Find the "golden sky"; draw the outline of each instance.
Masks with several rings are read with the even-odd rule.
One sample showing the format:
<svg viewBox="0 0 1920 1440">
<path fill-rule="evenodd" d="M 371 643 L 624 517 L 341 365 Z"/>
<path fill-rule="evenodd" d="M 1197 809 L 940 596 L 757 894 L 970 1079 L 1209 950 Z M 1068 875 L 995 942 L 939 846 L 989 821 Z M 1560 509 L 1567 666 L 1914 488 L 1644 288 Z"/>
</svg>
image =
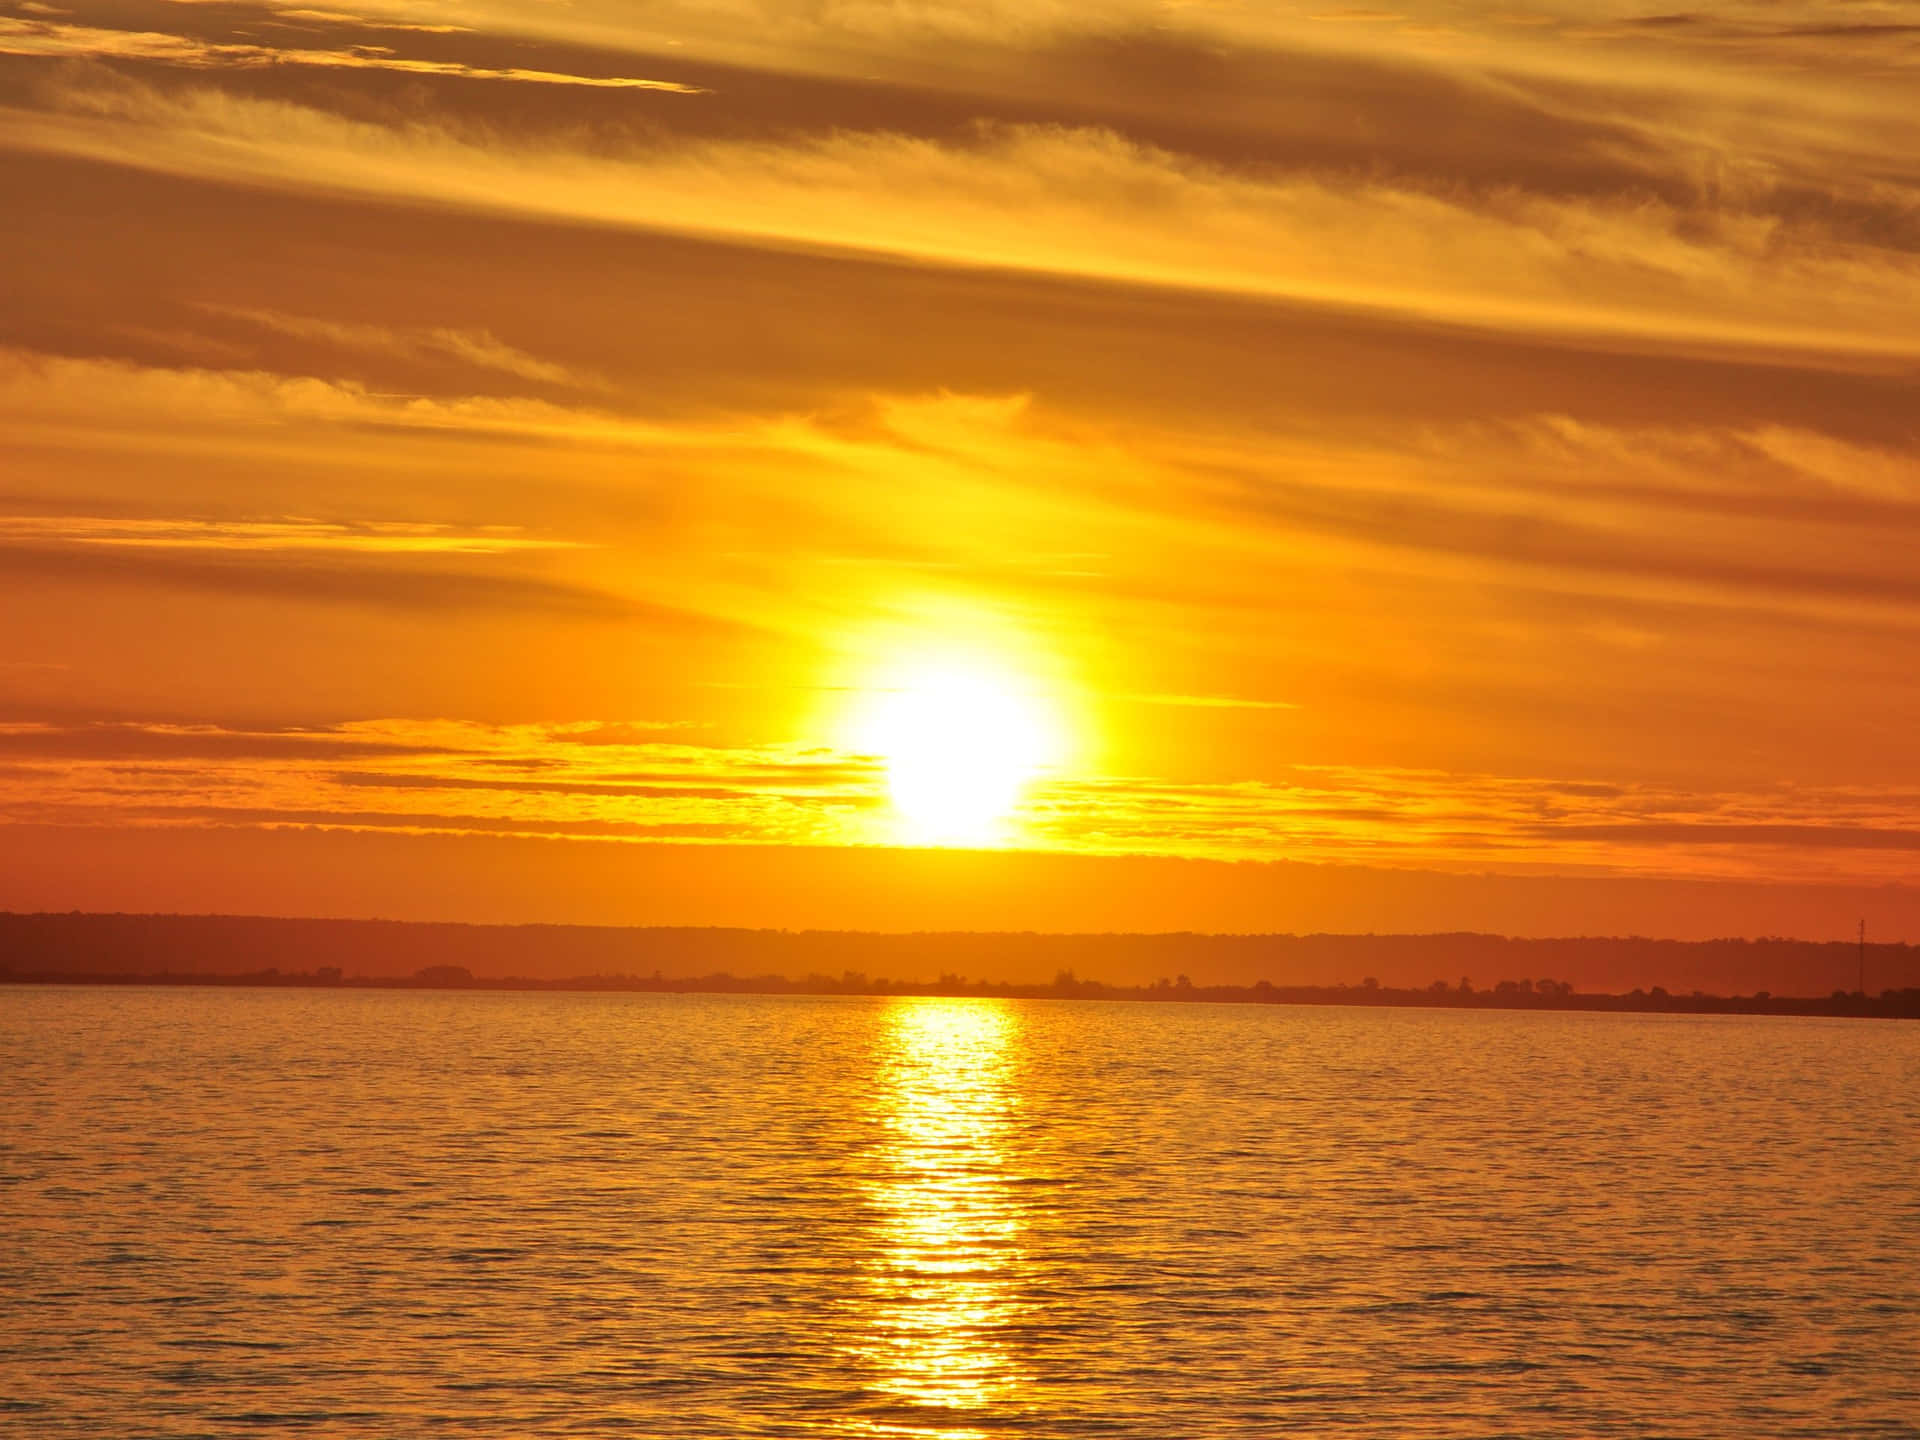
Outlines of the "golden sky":
<svg viewBox="0 0 1920 1440">
<path fill-rule="evenodd" d="M 0 856 L 0 904 L 787 923 L 1290 928 L 1688 929 L 1674 884 L 1717 895 L 1710 934 L 1743 928 L 1729 895 L 1796 896 L 1763 927 L 1819 936 L 1848 929 L 1862 892 L 1920 922 L 1920 644 L 1920 2 L 1775 0 L 1664 14 L 1613 2 L 1514 6 L 736 0 L 701 5 L 394 0 L 341 10 L 195 0 L 0 0 Z M 993 848 L 993 904 L 875 905 L 901 847 Z M 1271 876 L 1288 876 L 1283 910 L 1220 901 Z M 505 854 L 526 877 L 506 911 L 487 892 Z M 395 893 L 396 864 L 445 881 Z M 235 847 L 263 858 L 236 891 Z"/>
</svg>

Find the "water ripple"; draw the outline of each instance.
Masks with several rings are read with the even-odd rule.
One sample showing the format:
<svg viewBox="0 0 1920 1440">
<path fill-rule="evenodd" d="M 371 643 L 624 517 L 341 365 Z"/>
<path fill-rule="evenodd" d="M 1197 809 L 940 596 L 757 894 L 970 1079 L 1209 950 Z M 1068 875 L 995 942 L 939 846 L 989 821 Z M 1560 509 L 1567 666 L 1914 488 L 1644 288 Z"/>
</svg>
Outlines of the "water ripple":
<svg viewBox="0 0 1920 1440">
<path fill-rule="evenodd" d="M 8 987 L 0 996 L 0 1171 L 9 1204 L 0 1235 L 0 1433 L 53 1437 L 290 1432 L 353 1436 L 493 1435 L 1218 1437 L 1344 1431 L 1374 1436 L 1920 1436 L 1920 1027 L 1823 1020 L 985 1001 Z"/>
</svg>

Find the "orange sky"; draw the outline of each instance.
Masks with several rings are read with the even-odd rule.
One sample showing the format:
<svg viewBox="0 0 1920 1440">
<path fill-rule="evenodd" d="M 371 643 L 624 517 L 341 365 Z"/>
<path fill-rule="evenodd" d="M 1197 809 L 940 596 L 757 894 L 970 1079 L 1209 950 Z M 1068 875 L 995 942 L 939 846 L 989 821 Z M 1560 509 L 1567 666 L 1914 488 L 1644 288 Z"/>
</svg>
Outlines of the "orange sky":
<svg viewBox="0 0 1920 1440">
<path fill-rule="evenodd" d="M 1920 939 L 1920 648 L 1920 2 L 1781 0 L 1662 15 L 1615 4 L 1364 8 L 1277 3 L 529 4 L 389 0 L 344 11 L 197 0 L 0 1 L 0 905 L 774 924 L 1845 934 L 1860 910 Z M 962 841 L 1004 850 L 979 868 L 880 852 L 921 842 L 875 719 L 925 663 L 976 667 L 1045 723 L 1011 811 Z"/>
</svg>

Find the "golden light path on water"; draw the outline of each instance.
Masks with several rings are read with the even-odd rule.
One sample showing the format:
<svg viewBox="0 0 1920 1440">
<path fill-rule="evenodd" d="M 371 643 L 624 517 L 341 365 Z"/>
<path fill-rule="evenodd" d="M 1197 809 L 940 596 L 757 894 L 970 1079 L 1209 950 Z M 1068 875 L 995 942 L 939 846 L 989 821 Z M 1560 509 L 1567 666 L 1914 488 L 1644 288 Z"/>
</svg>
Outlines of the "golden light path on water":
<svg viewBox="0 0 1920 1440">
<path fill-rule="evenodd" d="M 885 1142 L 871 1197 L 879 1222 L 872 1268 L 871 1317 L 859 1357 L 876 1377 L 876 1388 L 902 1405 L 902 1423 L 873 1425 L 874 1432 L 961 1439 L 986 1433 L 968 1424 L 969 1418 L 1016 1403 L 1024 1378 L 1006 1337 L 1026 1307 L 1014 1283 L 1022 1264 L 1022 1219 L 1014 1198 L 1010 1136 L 1019 1099 L 1013 1071 L 1020 1023 L 1013 1007 L 990 1001 L 904 998 L 889 1009 L 880 1058 L 879 1095 Z"/>
</svg>

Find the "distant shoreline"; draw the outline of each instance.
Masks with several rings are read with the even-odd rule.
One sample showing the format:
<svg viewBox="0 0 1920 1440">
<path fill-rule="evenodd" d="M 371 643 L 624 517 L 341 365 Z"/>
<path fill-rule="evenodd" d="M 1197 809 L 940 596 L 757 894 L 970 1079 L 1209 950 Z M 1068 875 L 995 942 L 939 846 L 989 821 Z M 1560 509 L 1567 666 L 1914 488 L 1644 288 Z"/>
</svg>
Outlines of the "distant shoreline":
<svg viewBox="0 0 1920 1440">
<path fill-rule="evenodd" d="M 1117 986 L 1068 978 L 1044 986 L 981 981 L 942 983 L 815 977 L 799 981 L 774 975 L 741 977 L 724 974 L 682 978 L 618 975 L 546 979 L 421 973 L 410 977 L 373 977 L 307 972 L 283 974 L 275 970 L 229 975 L 169 972 L 101 974 L 16 973 L 0 967 L 0 985 L 118 986 L 359 990 L 788 995 L 1097 1000 L 1124 1003 L 1253 1004 L 1610 1013 L 1774 1015 L 1872 1019 L 1920 1019 L 1920 989 L 1887 991 L 1878 996 L 1839 992 L 1826 997 L 1682 995 L 1659 990 L 1611 994 L 1525 988 L 1511 980 L 1480 991 L 1435 985 L 1420 990 L 1373 986 L 1207 986 L 1185 985 Z"/>
<path fill-rule="evenodd" d="M 850 995 L 926 995 L 1098 999 L 1124 1002 L 1267 1003 L 1429 1008 L 1920 1017 L 1920 946 L 1769 939 L 1681 942 L 1640 937 L 1527 939 L 1477 933 L 1261 935 L 933 932 L 917 934 L 670 927 L 513 926 L 282 917 L 0 912 L 0 983 L 464 989 Z"/>
</svg>

